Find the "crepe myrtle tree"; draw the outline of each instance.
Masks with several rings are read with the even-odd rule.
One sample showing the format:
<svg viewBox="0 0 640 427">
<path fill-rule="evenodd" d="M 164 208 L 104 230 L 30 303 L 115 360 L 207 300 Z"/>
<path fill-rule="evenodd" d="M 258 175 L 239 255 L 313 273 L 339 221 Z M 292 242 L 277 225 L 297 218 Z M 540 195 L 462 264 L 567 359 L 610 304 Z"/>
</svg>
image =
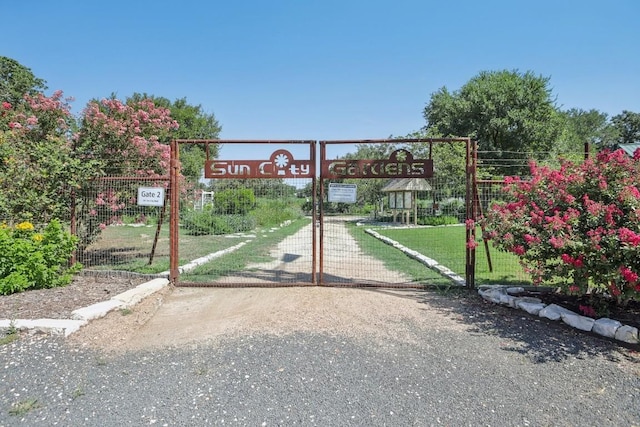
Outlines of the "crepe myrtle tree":
<svg viewBox="0 0 640 427">
<path fill-rule="evenodd" d="M 76 156 L 83 161 L 91 162 L 94 166 L 94 176 L 129 176 L 154 178 L 167 175 L 170 161 L 170 146 L 162 141 L 169 141 L 171 132 L 178 128 L 178 122 L 171 117 L 169 108 L 159 107 L 150 99 L 130 100 L 126 104 L 113 96 L 105 99 L 90 101 L 82 113 L 80 130 L 74 139 L 74 151 Z M 108 225 L 120 222 L 123 209 L 128 205 L 135 202 L 135 185 L 121 185 L 116 189 L 109 186 L 100 187 L 95 192 L 95 183 L 88 180 L 78 192 L 90 196 L 77 198 L 78 204 L 77 229 L 81 250 L 87 247 L 99 234 Z"/>
<path fill-rule="evenodd" d="M 49 97 L 39 92 L 33 95 L 25 94 L 20 102 L 16 105 L 4 100 L 0 106 L 0 216 L 21 221 L 30 220 L 38 224 L 44 224 L 55 218 L 69 220 L 69 207 L 72 189 L 79 187 L 88 175 L 92 166 L 91 162 L 83 162 L 75 156 L 72 140 L 75 120 L 70 113 L 70 98 L 64 98 L 62 91 L 56 91 Z"/>
<path fill-rule="evenodd" d="M 640 149 L 630 158 L 621 149 L 614 151 L 605 150 L 581 163 L 563 161 L 559 168 L 552 168 L 531 162 L 531 179 L 524 180 L 518 177 L 507 177 L 504 189 L 508 200 L 502 203 L 495 203 L 482 221 L 485 231 L 485 238 L 492 240 L 495 246 L 518 256 L 525 270 L 530 273 L 535 284 L 553 284 L 571 294 L 609 297 L 621 304 L 640 299 Z M 467 246 L 474 247 L 477 243 L 471 240 Z"/>
</svg>

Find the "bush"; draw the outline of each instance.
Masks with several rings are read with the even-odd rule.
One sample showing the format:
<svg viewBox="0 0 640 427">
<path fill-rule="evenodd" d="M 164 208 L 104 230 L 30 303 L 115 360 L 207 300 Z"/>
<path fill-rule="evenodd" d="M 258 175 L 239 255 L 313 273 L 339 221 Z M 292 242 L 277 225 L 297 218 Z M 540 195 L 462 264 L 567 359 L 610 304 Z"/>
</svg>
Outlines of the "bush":
<svg viewBox="0 0 640 427">
<path fill-rule="evenodd" d="M 614 152 L 603 152 L 579 165 L 564 161 L 558 170 L 530 164 L 532 179 L 524 182 L 518 178 L 507 178 L 505 191 L 511 201 L 493 205 L 482 221 L 486 230 L 486 237 L 492 239 L 495 246 L 518 255 L 525 270 L 531 274 L 535 284 L 547 283 L 560 286 L 567 293 L 579 295 L 587 293 L 615 298 L 621 304 L 640 295 L 640 151 L 636 151 L 632 160 L 621 149 Z M 469 242 L 467 246 L 473 246 L 476 242 Z"/>
<path fill-rule="evenodd" d="M 185 213 L 182 219 L 182 226 L 186 229 L 188 234 L 197 236 L 200 235 L 218 235 L 249 231 L 256 227 L 256 221 L 252 217 L 244 215 L 222 215 L 216 214 L 212 206 L 207 206 L 201 210 L 190 210 Z"/>
<path fill-rule="evenodd" d="M 53 220 L 40 232 L 36 232 L 33 225 L 29 222 L 22 222 L 14 227 L 0 226 L 0 294 L 6 295 L 30 289 L 37 289 L 64 286 L 71 282 L 73 274 L 81 268 L 80 263 L 72 267 L 67 266 L 71 256 L 77 245 L 77 239 L 63 230 L 61 225 L 57 220 Z"/>
<path fill-rule="evenodd" d="M 252 189 L 244 188 L 239 189 L 229 189 L 220 191 L 215 193 L 213 205 L 216 213 L 227 215 L 246 215 L 255 205 L 255 196 Z"/>
<path fill-rule="evenodd" d="M 251 215 L 259 226 L 268 227 L 277 226 L 288 220 L 294 220 L 301 217 L 302 213 L 296 205 L 286 200 L 265 200 L 258 204 L 257 209 L 252 212 Z"/>
<path fill-rule="evenodd" d="M 420 218 L 418 220 L 418 224 L 423 225 L 437 226 L 446 225 L 458 224 L 460 223 L 457 217 L 446 215 L 439 216 L 432 216 Z"/>
</svg>

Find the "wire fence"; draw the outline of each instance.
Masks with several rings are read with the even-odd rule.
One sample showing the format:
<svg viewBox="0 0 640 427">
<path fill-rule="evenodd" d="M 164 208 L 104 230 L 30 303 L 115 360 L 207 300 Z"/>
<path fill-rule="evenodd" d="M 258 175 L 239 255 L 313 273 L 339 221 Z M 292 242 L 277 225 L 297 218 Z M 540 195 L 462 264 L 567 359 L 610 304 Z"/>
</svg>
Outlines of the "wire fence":
<svg viewBox="0 0 640 427">
<path fill-rule="evenodd" d="M 145 273 L 158 273 L 168 270 L 170 252 L 167 208 L 168 202 L 168 183 L 165 178 L 145 179 L 130 177 L 110 177 L 92 180 L 81 189 L 76 191 L 70 224 L 70 228 L 79 240 L 76 261 L 82 263 L 85 271 L 118 270 Z"/>
<path fill-rule="evenodd" d="M 225 286 L 240 285 L 279 286 L 312 283 L 312 213 L 314 208 L 310 190 L 311 180 L 304 178 L 272 179 L 213 179 L 205 190 L 191 191 L 181 204 L 178 248 L 181 270 L 179 280 L 181 284 L 195 284 L 201 286 Z"/>
</svg>

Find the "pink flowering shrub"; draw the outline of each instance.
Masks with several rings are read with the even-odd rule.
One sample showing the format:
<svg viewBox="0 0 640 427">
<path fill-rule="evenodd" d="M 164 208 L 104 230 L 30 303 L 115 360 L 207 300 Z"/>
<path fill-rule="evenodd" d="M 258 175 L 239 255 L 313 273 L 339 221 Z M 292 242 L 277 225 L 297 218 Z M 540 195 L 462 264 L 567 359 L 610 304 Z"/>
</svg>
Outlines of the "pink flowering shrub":
<svg viewBox="0 0 640 427">
<path fill-rule="evenodd" d="M 504 190 L 508 196 L 509 202 L 493 205 L 481 221 L 485 228 L 485 237 L 492 240 L 495 247 L 517 254 L 525 270 L 531 274 L 535 284 L 559 285 L 565 292 L 578 295 L 587 294 L 609 296 L 621 303 L 640 297 L 640 149 L 631 160 L 622 150 L 602 152 L 581 164 L 563 162 L 558 170 L 530 163 L 531 179 L 526 181 L 516 177 L 506 178 Z"/>
<path fill-rule="evenodd" d="M 116 98 L 90 101 L 83 112 L 82 125 L 76 139 L 76 153 L 85 161 L 95 163 L 94 176 L 143 177 L 152 178 L 169 175 L 170 147 L 167 142 L 171 137 L 171 132 L 178 128 L 178 123 L 171 117 L 169 109 L 158 107 L 149 99 L 124 103 Z M 84 249 L 109 225 L 122 223 L 121 213 L 129 206 L 136 204 L 138 182 L 122 181 L 115 185 L 93 181 L 80 190 L 83 196 L 78 198 L 79 210 L 77 229 L 80 240 L 80 248 Z"/>
<path fill-rule="evenodd" d="M 0 104 L 0 216 L 7 218 L 20 218 L 33 220 L 39 223 L 46 223 L 55 218 L 68 220 L 71 189 L 83 181 L 84 171 L 88 169 L 88 164 L 75 158 L 70 138 L 75 120 L 70 112 L 70 98 L 64 98 L 62 91 L 56 91 L 50 98 L 40 94 L 24 96 L 23 101 L 15 105 L 5 101 Z"/>
<path fill-rule="evenodd" d="M 169 109 L 155 106 L 152 100 L 148 99 L 127 103 L 112 98 L 89 102 L 83 113 L 82 126 L 77 139 L 77 150 L 87 159 L 95 159 L 100 161 L 102 174 L 113 176 L 144 176 L 155 177 L 169 173 L 170 147 L 166 142 L 169 138 L 170 132 L 178 128 L 178 123 L 171 117 Z M 116 156 L 118 161 L 113 161 Z"/>
</svg>

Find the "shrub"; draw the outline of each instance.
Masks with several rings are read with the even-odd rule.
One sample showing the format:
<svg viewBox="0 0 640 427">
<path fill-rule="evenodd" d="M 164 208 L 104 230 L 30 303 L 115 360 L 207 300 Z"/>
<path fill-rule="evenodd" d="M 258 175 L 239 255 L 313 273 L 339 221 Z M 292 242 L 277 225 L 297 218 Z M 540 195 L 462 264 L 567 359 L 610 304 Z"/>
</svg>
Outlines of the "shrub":
<svg viewBox="0 0 640 427">
<path fill-rule="evenodd" d="M 244 188 L 239 189 L 228 189 L 217 192 L 214 195 L 214 208 L 216 213 L 228 215 L 246 215 L 255 205 L 255 196 L 252 189 Z"/>
<path fill-rule="evenodd" d="M 453 216 L 445 215 L 439 216 L 431 216 L 420 218 L 418 220 L 418 224 L 423 225 L 438 226 L 443 225 L 447 225 L 458 224 L 459 222 L 458 218 Z"/>
<path fill-rule="evenodd" d="M 222 215 L 216 214 L 212 206 L 207 206 L 201 210 L 189 210 L 183 215 L 182 224 L 189 235 L 217 235 L 248 231 L 253 229 L 257 226 L 254 218 L 244 215 Z"/>
<path fill-rule="evenodd" d="M 77 244 L 77 239 L 63 230 L 61 224 L 56 220 L 52 220 L 41 232 L 37 232 L 31 222 L 23 222 L 13 227 L 3 225 L 0 229 L 0 294 L 6 295 L 30 289 L 52 288 L 69 284 L 74 273 L 82 267 L 78 264 L 69 268 L 68 262 Z"/>
<path fill-rule="evenodd" d="M 300 218 L 302 214 L 299 207 L 286 200 L 265 200 L 259 203 L 257 209 L 252 212 L 251 215 L 259 226 L 266 227 L 277 226 L 288 220 L 294 220 Z"/>
<path fill-rule="evenodd" d="M 536 284 L 546 283 L 558 285 L 566 292 L 574 294 L 591 294 L 614 298 L 620 303 L 639 298 L 640 292 L 640 150 L 630 159 L 621 149 L 614 152 L 603 152 L 579 165 L 564 161 L 558 170 L 530 164 L 532 177 L 530 181 L 508 178 L 504 189 L 510 200 L 506 203 L 494 204 L 483 221 L 486 232 L 485 237 L 492 239 L 495 246 L 518 255 L 524 268 L 531 274 Z"/>
</svg>

